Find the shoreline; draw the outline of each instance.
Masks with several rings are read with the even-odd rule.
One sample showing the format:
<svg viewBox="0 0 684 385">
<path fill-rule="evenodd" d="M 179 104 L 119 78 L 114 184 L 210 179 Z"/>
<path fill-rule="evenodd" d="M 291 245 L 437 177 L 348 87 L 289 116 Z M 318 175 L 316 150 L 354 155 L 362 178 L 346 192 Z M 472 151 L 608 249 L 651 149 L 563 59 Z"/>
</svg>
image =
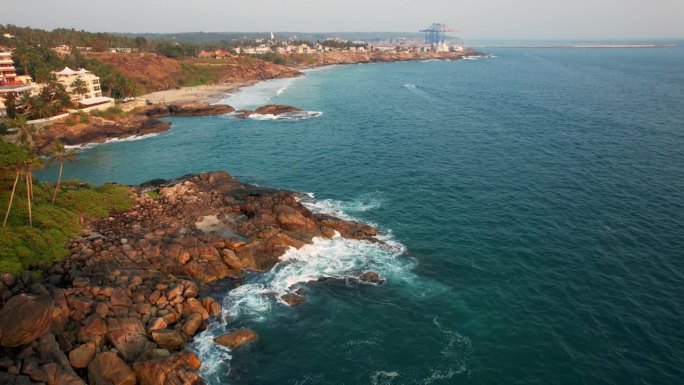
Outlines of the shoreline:
<svg viewBox="0 0 684 385">
<path fill-rule="evenodd" d="M 200 376 L 201 357 L 187 349 L 195 336 L 208 328 L 213 320 L 225 326 L 223 305 L 203 290 L 215 283 L 239 285 L 247 272 L 263 273 L 272 269 L 289 250 L 302 248 L 319 238 L 332 240 L 338 237 L 374 243 L 381 242 L 378 231 L 370 225 L 314 212 L 299 201 L 301 193 L 246 184 L 221 171 L 188 175 L 169 181 L 153 181 L 129 187 L 134 195 L 134 205 L 129 209 L 87 224 L 81 234 L 68 242 L 69 254 L 60 261 L 42 269 L 42 276 L 5 274 L 0 277 L 6 295 L 0 298 L 0 361 L 4 365 L 0 371 L 0 383 L 12 383 L 22 375 L 34 381 L 58 384 L 115 383 L 154 385 L 176 382 L 195 385 L 205 383 Z M 233 352 L 259 337 L 253 331 L 232 325 L 210 343 L 227 347 Z M 291 308 L 305 302 L 306 293 L 289 286 L 284 293 L 276 294 L 273 300 Z M 357 280 L 370 285 L 381 285 L 383 279 L 375 272 L 359 270 Z"/>
<path fill-rule="evenodd" d="M 165 104 L 195 102 L 205 102 L 211 104 L 215 104 L 226 98 L 227 95 L 236 93 L 243 89 L 271 80 L 282 79 L 283 77 L 275 77 L 271 78 L 232 82 L 227 82 L 196 86 L 191 86 L 153 92 L 139 96 L 135 99 L 148 101 L 154 104 Z M 297 78 L 305 76 L 306 71 L 316 69 L 341 65 L 402 62 L 432 60 L 462 60 L 464 57 L 482 55 L 479 51 L 468 52 L 430 53 L 422 54 L 418 57 L 394 53 L 390 54 L 379 54 L 375 55 L 369 54 L 358 55 L 350 57 L 346 56 L 339 58 L 323 56 L 323 60 L 315 64 L 292 67 L 292 69 L 301 71 L 298 75 L 285 77 L 286 78 Z"/>
</svg>

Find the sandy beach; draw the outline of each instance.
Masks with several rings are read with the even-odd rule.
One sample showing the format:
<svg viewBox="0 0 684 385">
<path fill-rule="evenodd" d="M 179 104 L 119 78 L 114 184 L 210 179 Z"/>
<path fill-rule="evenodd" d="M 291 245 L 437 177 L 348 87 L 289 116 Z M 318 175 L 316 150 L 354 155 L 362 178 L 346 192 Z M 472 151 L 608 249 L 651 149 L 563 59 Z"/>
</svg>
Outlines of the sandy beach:
<svg viewBox="0 0 684 385">
<path fill-rule="evenodd" d="M 216 103 L 225 98 L 227 94 L 233 93 L 244 87 L 252 85 L 259 81 L 247 81 L 249 82 L 231 83 L 223 83 L 190 87 L 184 87 L 177 89 L 164 90 L 140 96 L 138 99 L 146 100 L 152 103 L 176 103 L 197 101 L 201 101 L 211 103 Z"/>
</svg>

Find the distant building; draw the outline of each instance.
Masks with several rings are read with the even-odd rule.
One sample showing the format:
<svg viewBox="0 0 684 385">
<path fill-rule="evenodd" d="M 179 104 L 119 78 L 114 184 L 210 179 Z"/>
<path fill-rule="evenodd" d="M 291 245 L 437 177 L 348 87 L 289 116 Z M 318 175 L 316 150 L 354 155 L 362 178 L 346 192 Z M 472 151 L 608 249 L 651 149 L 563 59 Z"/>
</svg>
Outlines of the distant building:
<svg viewBox="0 0 684 385">
<path fill-rule="evenodd" d="M 16 81 L 16 71 L 12 57 L 12 52 L 0 52 L 0 83 L 8 83 Z"/>
<path fill-rule="evenodd" d="M 102 97 L 102 95 L 99 77 L 84 69 L 73 70 L 66 66 L 64 69 L 58 72 L 53 72 L 58 82 L 62 83 L 65 87 L 67 91 L 71 96 L 73 102 L 78 103 L 88 99 Z M 82 95 L 76 93 L 72 86 L 76 79 L 80 79 L 85 83 L 86 92 Z"/>
<path fill-rule="evenodd" d="M 0 52 L 0 116 L 6 115 L 6 109 L 5 102 L 8 96 L 11 94 L 18 100 L 23 94 L 31 94 L 35 93 L 36 87 L 32 84 L 33 82 L 29 75 L 17 76 L 11 52 Z"/>
</svg>

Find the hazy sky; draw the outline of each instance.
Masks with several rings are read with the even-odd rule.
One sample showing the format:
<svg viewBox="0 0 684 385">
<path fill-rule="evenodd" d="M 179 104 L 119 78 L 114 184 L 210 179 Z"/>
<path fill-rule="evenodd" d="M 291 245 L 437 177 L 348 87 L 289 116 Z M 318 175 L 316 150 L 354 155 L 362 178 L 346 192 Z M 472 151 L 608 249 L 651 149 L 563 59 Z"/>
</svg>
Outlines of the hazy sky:
<svg viewBox="0 0 684 385">
<path fill-rule="evenodd" d="M 0 0 L 0 24 L 12 24 L 48 29 L 63 27 L 107 32 L 282 31 L 321 32 L 328 31 L 415 31 L 434 22 L 443 22 L 460 30 L 463 38 L 635 38 L 684 37 L 684 0 L 402 0 L 353 0 L 337 1 L 315 0 L 178 0 L 151 1 L 141 0 Z"/>
</svg>

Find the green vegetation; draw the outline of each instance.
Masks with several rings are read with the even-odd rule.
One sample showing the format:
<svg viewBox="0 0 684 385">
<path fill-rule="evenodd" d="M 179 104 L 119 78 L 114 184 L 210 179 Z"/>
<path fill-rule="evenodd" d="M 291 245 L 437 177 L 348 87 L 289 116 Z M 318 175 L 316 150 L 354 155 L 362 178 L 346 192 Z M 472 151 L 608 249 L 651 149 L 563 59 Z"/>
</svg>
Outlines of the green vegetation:
<svg viewBox="0 0 684 385">
<path fill-rule="evenodd" d="M 219 81 L 219 75 L 215 67 L 205 66 L 186 63 L 181 63 L 182 77 L 181 86 L 196 86 L 215 83 Z"/>
<path fill-rule="evenodd" d="M 286 65 L 286 62 L 285 58 L 281 55 L 277 53 L 273 52 L 268 52 L 270 53 L 259 54 L 255 55 L 256 58 L 276 64 L 281 65 Z"/>
<path fill-rule="evenodd" d="M 353 47 L 358 48 L 360 47 L 367 48 L 369 44 L 363 43 L 355 43 L 351 41 L 345 40 L 332 40 L 328 39 L 320 43 L 322 46 L 340 49 L 344 49 Z"/>
<path fill-rule="evenodd" d="M 51 72 L 62 69 L 67 66 L 73 68 L 86 68 L 99 77 L 103 92 L 111 97 L 120 98 L 138 94 L 141 90 L 137 88 L 131 80 L 115 70 L 113 66 L 102 62 L 92 57 L 86 57 L 73 47 L 71 54 L 62 57 L 56 53 L 48 46 L 36 46 L 20 42 L 13 52 L 13 58 L 17 66 L 18 75 L 31 75 L 36 82 L 45 83 L 53 82 L 54 78 Z"/>
<path fill-rule="evenodd" d="M 68 253 L 65 243 L 80 232 L 82 220 L 106 217 L 113 211 L 126 210 L 132 203 L 132 194 L 125 186 L 107 185 L 96 187 L 73 181 L 64 182 L 58 192 L 52 184 L 41 182 L 28 183 L 26 178 L 31 179 L 31 173 L 24 167 L 31 158 L 29 148 L 6 143 L 0 140 L 0 207 L 6 210 L 7 220 L 6 225 L 0 228 L 0 272 L 20 273 L 24 270 L 36 268 L 58 261 Z M 56 204 L 50 203 L 54 195 Z"/>
<path fill-rule="evenodd" d="M 60 28 L 49 31 L 27 27 L 20 27 L 10 24 L 4 25 L 0 24 L 0 45 L 13 46 L 17 44 L 36 46 L 52 47 L 60 45 L 87 47 L 91 47 L 97 51 L 104 51 L 108 48 L 119 47 L 137 47 L 138 40 L 133 38 L 119 35 L 104 33 L 93 33 L 80 30 Z M 3 36 L 5 34 L 9 34 L 15 37 L 10 39 Z"/>
<path fill-rule="evenodd" d="M 94 110 L 90 112 L 90 115 L 94 117 L 99 117 L 107 119 L 112 119 L 116 117 L 123 116 L 127 114 L 127 112 L 115 107 L 111 107 L 106 110 L 102 111 L 103 110 Z"/>
</svg>

